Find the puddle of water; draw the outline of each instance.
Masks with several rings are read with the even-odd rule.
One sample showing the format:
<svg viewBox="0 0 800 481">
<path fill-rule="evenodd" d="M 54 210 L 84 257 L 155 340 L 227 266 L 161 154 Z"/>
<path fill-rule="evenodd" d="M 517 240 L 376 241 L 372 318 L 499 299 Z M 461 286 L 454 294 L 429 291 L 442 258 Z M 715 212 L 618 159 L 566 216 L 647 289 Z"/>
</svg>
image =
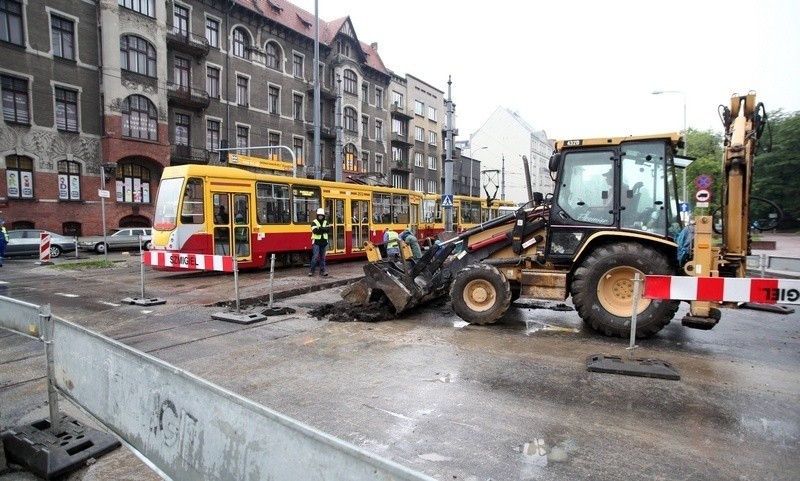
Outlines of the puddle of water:
<svg viewBox="0 0 800 481">
<path fill-rule="evenodd" d="M 526 335 L 530 335 L 540 331 L 551 332 L 576 333 L 580 332 L 580 329 L 576 328 L 556 326 L 544 323 L 537 321 L 527 319 L 525 320 L 526 328 Z"/>
<path fill-rule="evenodd" d="M 574 450 L 574 441 L 568 440 L 549 447 L 544 438 L 537 438 L 532 441 L 524 443 L 521 447 L 521 451 L 524 456 L 526 461 L 537 466 L 546 466 L 551 462 L 565 462 L 569 460 L 570 453 Z"/>
</svg>

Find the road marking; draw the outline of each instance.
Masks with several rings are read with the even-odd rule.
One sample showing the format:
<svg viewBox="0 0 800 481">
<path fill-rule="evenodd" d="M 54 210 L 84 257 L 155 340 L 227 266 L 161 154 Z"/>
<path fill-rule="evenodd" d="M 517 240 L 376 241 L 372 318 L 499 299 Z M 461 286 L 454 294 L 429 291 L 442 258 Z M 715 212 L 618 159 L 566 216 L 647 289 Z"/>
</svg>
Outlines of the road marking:
<svg viewBox="0 0 800 481">
<path fill-rule="evenodd" d="M 106 301 L 99 301 L 99 303 L 110 306 L 114 307 L 118 307 L 122 304 L 118 304 Z"/>
<path fill-rule="evenodd" d="M 56 295 L 69 298 L 74 298 L 81 297 L 77 294 L 61 293 L 60 293 L 53 293 Z"/>
</svg>

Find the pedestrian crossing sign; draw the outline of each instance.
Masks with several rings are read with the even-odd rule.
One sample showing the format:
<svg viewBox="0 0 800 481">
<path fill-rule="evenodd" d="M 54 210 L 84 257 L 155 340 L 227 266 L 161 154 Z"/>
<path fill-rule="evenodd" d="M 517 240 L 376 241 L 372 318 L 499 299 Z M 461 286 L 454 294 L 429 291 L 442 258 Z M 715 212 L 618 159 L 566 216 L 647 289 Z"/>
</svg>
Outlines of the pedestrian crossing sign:
<svg viewBox="0 0 800 481">
<path fill-rule="evenodd" d="M 453 207 L 453 195 L 442 195 L 441 202 L 442 207 Z"/>
</svg>

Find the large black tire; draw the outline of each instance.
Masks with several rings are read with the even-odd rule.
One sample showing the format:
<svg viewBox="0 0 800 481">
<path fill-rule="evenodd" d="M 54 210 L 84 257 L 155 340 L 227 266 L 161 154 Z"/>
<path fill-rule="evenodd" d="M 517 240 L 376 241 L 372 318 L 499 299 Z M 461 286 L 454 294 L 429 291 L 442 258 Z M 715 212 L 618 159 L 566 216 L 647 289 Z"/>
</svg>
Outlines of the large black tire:
<svg viewBox="0 0 800 481">
<path fill-rule="evenodd" d="M 480 265 L 471 265 L 458 272 L 450 287 L 450 296 L 453 309 L 462 319 L 472 324 L 490 324 L 498 320 L 508 309 L 511 303 L 511 290 L 508 280 L 492 265 L 478 264 Z"/>
<path fill-rule="evenodd" d="M 649 246 L 631 242 L 623 242 L 601 246 L 585 257 L 575 272 L 571 286 L 573 302 L 581 318 L 592 328 L 609 336 L 629 337 L 633 302 L 633 279 L 637 272 L 643 279 L 645 275 L 674 275 L 674 267 L 664 254 Z M 656 333 L 665 327 L 674 316 L 679 306 L 679 301 L 645 299 L 640 296 L 638 303 L 636 336 L 641 339 Z M 640 294 L 644 287 L 643 282 L 640 286 Z"/>
</svg>

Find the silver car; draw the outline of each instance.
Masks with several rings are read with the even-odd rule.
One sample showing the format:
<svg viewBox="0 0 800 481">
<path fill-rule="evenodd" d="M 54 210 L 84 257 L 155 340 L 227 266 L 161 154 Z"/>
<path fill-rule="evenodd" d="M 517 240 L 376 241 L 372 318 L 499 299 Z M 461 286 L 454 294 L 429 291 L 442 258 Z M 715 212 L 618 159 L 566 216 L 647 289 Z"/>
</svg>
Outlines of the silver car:
<svg viewBox="0 0 800 481">
<path fill-rule="evenodd" d="M 81 250 L 87 250 L 102 253 L 107 250 L 139 250 L 140 248 L 148 250 L 152 247 L 152 230 L 149 228 L 125 228 L 117 231 L 110 235 L 104 236 L 87 236 L 78 238 L 78 245 Z"/>
<path fill-rule="evenodd" d="M 50 234 L 50 258 L 58 258 L 63 253 L 75 251 L 75 239 L 72 237 L 65 236 L 40 229 L 21 229 L 8 231 L 8 243 L 5 253 L 5 257 L 34 255 L 39 256 L 40 252 L 40 233 L 46 233 Z"/>
</svg>

